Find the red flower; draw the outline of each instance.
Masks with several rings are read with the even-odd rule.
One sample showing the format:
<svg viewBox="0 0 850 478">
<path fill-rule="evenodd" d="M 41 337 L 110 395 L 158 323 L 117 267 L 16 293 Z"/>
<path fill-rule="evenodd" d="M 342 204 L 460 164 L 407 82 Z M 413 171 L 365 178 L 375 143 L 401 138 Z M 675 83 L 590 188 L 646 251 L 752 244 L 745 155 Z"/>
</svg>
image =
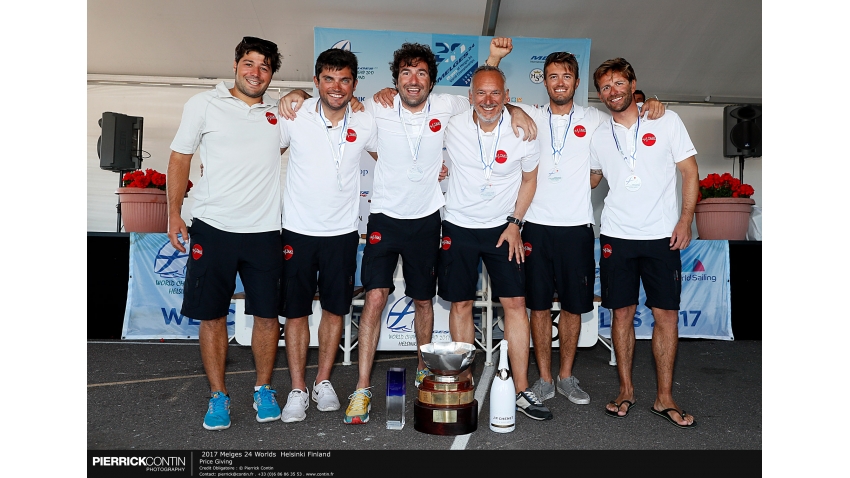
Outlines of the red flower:
<svg viewBox="0 0 850 478">
<path fill-rule="evenodd" d="M 699 187 L 698 202 L 705 198 L 714 198 L 733 197 L 748 198 L 754 194 L 754 190 L 750 185 L 741 183 L 740 179 L 735 178 L 728 172 L 721 175 L 714 173 L 709 174 L 703 179 L 699 181 Z"/>
<path fill-rule="evenodd" d="M 167 180 L 166 175 L 159 172 L 149 168 L 143 171 L 138 170 L 125 173 L 122 177 L 122 187 L 147 188 L 154 188 L 162 190 L 166 190 Z M 187 194 L 192 185 L 191 180 L 187 188 Z"/>
</svg>

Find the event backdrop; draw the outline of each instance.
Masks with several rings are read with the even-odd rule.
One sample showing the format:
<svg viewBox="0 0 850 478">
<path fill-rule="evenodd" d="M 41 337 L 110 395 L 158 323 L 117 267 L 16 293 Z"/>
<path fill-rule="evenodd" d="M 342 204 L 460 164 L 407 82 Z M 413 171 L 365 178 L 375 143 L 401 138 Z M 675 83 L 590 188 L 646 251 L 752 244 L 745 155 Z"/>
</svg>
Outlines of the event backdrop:
<svg viewBox="0 0 850 478">
<path fill-rule="evenodd" d="M 331 48 L 339 48 L 356 53 L 358 60 L 358 82 L 354 95 L 361 101 L 371 97 L 381 89 L 393 86 L 390 64 L 393 58 L 393 52 L 407 41 L 429 45 L 437 58 L 439 75 L 433 92 L 454 94 L 467 97 L 472 72 L 488 58 L 491 37 L 412 32 L 358 30 L 346 29 L 314 28 L 314 60 L 322 52 Z M 579 77 L 582 84 L 587 86 L 591 39 L 571 39 L 525 38 L 512 38 L 513 49 L 511 53 L 502 60 L 499 66 L 506 75 L 511 102 L 541 105 L 548 104 L 548 96 L 543 85 L 543 67 L 546 56 L 553 51 L 569 51 L 575 55 L 579 64 Z M 369 202 L 372 196 L 372 177 L 375 161 L 365 152 L 361 158 L 360 213 L 359 232 L 365 235 L 369 211 Z M 587 107 L 587 88 L 577 88 L 574 102 Z M 444 154 L 448 165 L 448 156 Z"/>
</svg>

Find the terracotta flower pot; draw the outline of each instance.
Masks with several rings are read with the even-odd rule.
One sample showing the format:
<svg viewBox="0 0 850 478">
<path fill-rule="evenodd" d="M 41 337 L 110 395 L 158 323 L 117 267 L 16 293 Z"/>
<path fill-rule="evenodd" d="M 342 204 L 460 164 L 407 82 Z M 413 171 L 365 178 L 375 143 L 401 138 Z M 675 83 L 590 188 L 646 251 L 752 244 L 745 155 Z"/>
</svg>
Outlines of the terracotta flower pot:
<svg viewBox="0 0 850 478">
<path fill-rule="evenodd" d="M 119 196 L 121 207 L 121 216 L 125 232 L 143 232 L 147 233 L 154 232 L 163 233 L 167 232 L 167 197 L 165 191 L 153 188 L 119 187 L 116 192 Z"/>
<path fill-rule="evenodd" d="M 696 222 L 699 239 L 712 240 L 745 240 L 751 211 L 755 201 L 751 198 L 705 198 L 696 204 L 695 211 Z"/>
</svg>

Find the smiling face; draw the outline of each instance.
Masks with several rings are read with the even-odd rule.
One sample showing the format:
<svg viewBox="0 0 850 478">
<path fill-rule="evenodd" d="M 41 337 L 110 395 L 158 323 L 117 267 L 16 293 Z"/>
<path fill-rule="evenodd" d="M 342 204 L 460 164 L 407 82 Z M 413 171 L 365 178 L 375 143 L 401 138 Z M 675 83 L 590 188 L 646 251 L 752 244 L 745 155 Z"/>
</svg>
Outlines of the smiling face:
<svg viewBox="0 0 850 478">
<path fill-rule="evenodd" d="M 473 76 L 469 96 L 470 103 L 472 104 L 479 123 L 490 125 L 498 121 L 501 116 L 503 108 L 509 97 L 509 90 L 505 89 L 505 84 L 503 78 L 497 70 L 487 70 L 479 72 Z"/>
<path fill-rule="evenodd" d="M 620 72 L 612 71 L 598 78 L 598 95 L 600 99 L 611 112 L 623 112 L 633 103 L 633 95 L 636 85 L 635 81 L 630 81 Z"/>
<path fill-rule="evenodd" d="M 339 70 L 335 70 L 325 66 L 318 77 L 314 77 L 314 83 L 317 88 L 324 108 L 335 111 L 339 111 L 345 109 L 353 96 L 357 81 L 353 73 L 349 67 L 345 67 Z"/>
<path fill-rule="evenodd" d="M 233 94 L 247 103 L 256 103 L 257 99 L 261 98 L 270 84 L 272 77 L 272 70 L 271 65 L 267 64 L 265 56 L 253 51 L 249 51 L 240 60 L 234 62 L 235 78 L 235 82 Z"/>
<path fill-rule="evenodd" d="M 580 81 L 570 70 L 565 63 L 551 63 L 545 69 L 545 86 L 551 102 L 559 106 L 564 106 L 571 103 Z"/>
<path fill-rule="evenodd" d="M 420 59 L 413 59 L 411 63 L 400 67 L 397 82 L 397 89 L 401 100 L 409 110 L 418 111 L 424 107 L 424 103 L 428 96 L 433 86 L 430 77 L 427 63 Z"/>
</svg>

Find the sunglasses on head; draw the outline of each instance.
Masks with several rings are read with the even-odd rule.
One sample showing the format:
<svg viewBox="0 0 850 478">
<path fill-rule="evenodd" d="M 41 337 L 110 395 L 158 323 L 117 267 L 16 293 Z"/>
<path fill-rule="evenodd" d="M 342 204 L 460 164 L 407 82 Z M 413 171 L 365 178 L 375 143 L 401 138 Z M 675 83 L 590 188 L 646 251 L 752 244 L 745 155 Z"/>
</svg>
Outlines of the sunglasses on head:
<svg viewBox="0 0 850 478">
<path fill-rule="evenodd" d="M 273 42 L 259 38 L 255 37 L 246 36 L 242 38 L 242 43 L 249 43 L 260 44 L 272 49 L 277 50 L 277 45 Z"/>
</svg>

